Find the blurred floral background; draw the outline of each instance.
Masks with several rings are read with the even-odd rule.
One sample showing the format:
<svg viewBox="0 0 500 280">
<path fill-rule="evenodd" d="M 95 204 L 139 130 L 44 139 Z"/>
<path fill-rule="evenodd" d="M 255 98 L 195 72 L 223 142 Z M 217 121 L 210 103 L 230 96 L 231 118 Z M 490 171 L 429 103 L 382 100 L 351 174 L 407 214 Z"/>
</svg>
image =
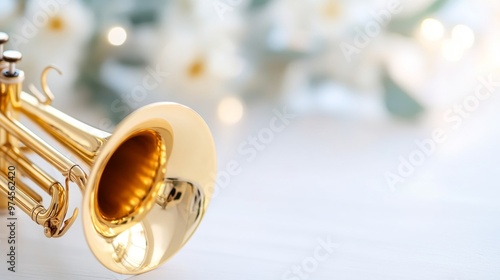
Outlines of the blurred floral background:
<svg viewBox="0 0 500 280">
<path fill-rule="evenodd" d="M 318 238 L 329 236 L 342 246 L 314 272 L 315 279 L 498 279 L 500 255 L 498 190 L 500 126 L 500 99 L 490 98 L 500 85 L 498 71 L 500 64 L 500 1 L 488 0 L 197 0 L 115 0 L 109 1 L 87 0 L 1 0 L 0 5 L 0 29 L 11 36 L 6 48 L 21 50 L 25 56 L 19 65 L 26 73 L 27 83 L 38 85 L 41 70 L 54 64 L 64 75 L 49 74 L 49 84 L 56 96 L 55 107 L 92 125 L 109 131 L 134 109 L 156 101 L 176 101 L 195 109 L 210 125 L 217 145 L 218 169 L 216 188 L 219 192 L 197 234 L 165 270 L 174 279 L 270 279 L 285 279 L 289 270 L 312 254 Z M 73 247 L 84 239 L 80 230 L 69 231 L 66 248 L 25 238 L 23 257 L 32 257 L 33 271 L 39 271 L 42 260 L 57 273 L 65 269 L 71 279 L 74 269 L 100 271 L 87 248 Z M 69 250 L 69 255 L 53 253 L 51 258 L 39 258 L 28 249 L 45 244 L 52 250 Z M 77 206 L 80 197 L 72 196 Z"/>
<path fill-rule="evenodd" d="M 498 37 L 490 35 L 498 24 L 500 6 L 494 1 L 449 1 L 443 0 L 395 1 L 375 0 L 365 1 L 325 0 L 303 1 L 281 0 L 141 1 L 51 0 L 47 1 L 1 1 L 0 6 L 0 28 L 12 35 L 8 48 L 20 49 L 24 54 L 22 67 L 28 74 L 28 81 L 36 83 L 40 72 L 46 65 L 56 65 L 65 75 L 52 81 L 58 92 L 81 97 L 79 105 L 86 104 L 108 115 L 99 125 L 108 129 L 135 108 L 152 101 L 167 100 L 187 103 L 208 114 L 215 113 L 222 123 L 235 124 L 244 116 L 246 107 L 263 102 L 288 105 L 294 111 L 303 114 L 318 112 L 338 117 L 381 118 L 393 117 L 413 120 L 425 112 L 448 104 L 460 95 L 456 93 L 470 80 L 458 80 L 444 91 L 440 82 L 457 72 L 490 71 L 500 64 L 500 57 L 496 51 L 500 43 Z"/>
</svg>

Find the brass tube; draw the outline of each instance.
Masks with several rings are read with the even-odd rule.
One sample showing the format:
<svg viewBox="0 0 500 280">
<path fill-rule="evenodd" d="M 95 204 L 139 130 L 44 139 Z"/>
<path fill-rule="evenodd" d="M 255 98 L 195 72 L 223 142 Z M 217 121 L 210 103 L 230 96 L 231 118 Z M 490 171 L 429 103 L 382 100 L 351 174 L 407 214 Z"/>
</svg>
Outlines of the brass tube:
<svg viewBox="0 0 500 280">
<path fill-rule="evenodd" d="M 67 173 L 75 164 L 70 160 L 45 142 L 32 132 L 23 125 L 16 120 L 11 119 L 4 115 L 5 114 L 0 114 L 0 122 L 5 130 L 6 130 L 29 148 L 39 155 L 52 165 L 57 168 L 60 172 Z"/>
<path fill-rule="evenodd" d="M 23 181 L 19 180 L 17 180 L 16 183 L 16 189 L 20 190 L 30 197 L 35 201 L 39 203 L 42 203 L 43 200 L 42 197 L 31 188 L 26 185 Z"/>
<path fill-rule="evenodd" d="M 91 165 L 95 158 L 99 150 L 103 145 L 111 134 L 92 127 L 69 116 L 49 105 L 41 104 L 35 97 L 25 92 L 21 92 L 21 101 L 22 105 L 19 109 L 22 113 L 26 115 L 33 121 L 40 126 L 55 139 L 73 152 L 79 155 L 86 164 Z"/>
<path fill-rule="evenodd" d="M 50 189 L 53 184 L 59 182 L 42 170 L 23 155 L 13 149 L 6 146 L 2 146 L 0 150 L 8 159 L 9 162 L 13 164 L 22 171 L 22 174 L 27 176 L 30 178 L 47 193 L 50 193 Z"/>
<path fill-rule="evenodd" d="M 41 204 L 25 192 L 24 187 L 18 187 L 19 182 L 16 182 L 16 189 L 14 198 L 14 202 L 16 205 L 16 210 L 20 209 L 24 212 L 31 217 L 34 209 L 39 208 Z M 8 186 L 9 182 L 6 177 L 6 176 L 2 171 L 0 178 L 0 191 L 7 199 L 9 192 Z"/>
</svg>

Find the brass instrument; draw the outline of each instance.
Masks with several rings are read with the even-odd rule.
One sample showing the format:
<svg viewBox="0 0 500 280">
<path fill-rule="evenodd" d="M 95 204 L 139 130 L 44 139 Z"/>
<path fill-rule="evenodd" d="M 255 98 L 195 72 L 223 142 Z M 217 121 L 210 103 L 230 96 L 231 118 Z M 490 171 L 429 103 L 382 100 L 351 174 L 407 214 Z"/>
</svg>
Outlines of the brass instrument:
<svg viewBox="0 0 500 280">
<path fill-rule="evenodd" d="M 123 120 L 112 134 L 91 127 L 74 119 L 50 106 L 53 95 L 47 84 L 46 77 L 51 67 L 46 68 L 41 75 L 41 90 L 31 87 L 31 95 L 23 90 L 24 72 L 16 68 L 16 63 L 22 59 L 18 51 L 3 51 L 3 46 L 8 40 L 7 34 L 0 32 L 0 174 L 0 198 L 5 206 L 6 197 L 10 199 L 36 223 L 42 226 L 46 237 L 61 237 L 77 218 L 78 208 L 67 219 L 70 183 L 77 185 L 83 193 L 82 220 L 87 243 L 98 260 L 111 271 L 124 274 L 138 274 L 154 269 L 174 255 L 189 239 L 199 224 L 208 206 L 213 190 L 216 157 L 213 140 L 209 129 L 201 117 L 189 108 L 175 103 L 156 103 L 138 109 Z M 74 162 L 29 130 L 18 119 L 25 116 L 40 127 L 78 158 L 82 166 Z M 27 153 L 35 153 L 62 173 L 65 178 L 64 182 L 59 182 L 29 159 Z M 42 197 L 29 187 L 25 179 L 29 179 L 52 197 L 48 207 L 42 206 Z M 15 196 L 9 193 L 8 166 L 13 166 L 22 177 L 15 179 Z M 89 168 L 88 175 L 81 166 Z"/>
</svg>

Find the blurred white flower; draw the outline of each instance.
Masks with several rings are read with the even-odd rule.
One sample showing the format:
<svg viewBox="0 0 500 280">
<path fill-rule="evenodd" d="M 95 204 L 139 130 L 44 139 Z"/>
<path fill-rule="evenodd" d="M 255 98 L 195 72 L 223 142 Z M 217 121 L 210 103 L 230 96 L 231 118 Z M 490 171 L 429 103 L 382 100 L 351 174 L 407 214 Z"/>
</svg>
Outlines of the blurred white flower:
<svg viewBox="0 0 500 280">
<path fill-rule="evenodd" d="M 310 79 L 328 79 L 343 83 L 358 90 L 373 90 L 378 85 L 380 76 L 380 53 L 374 42 L 380 38 L 386 36 L 385 28 L 400 10 L 399 2 L 393 3 L 381 2 L 376 0 L 364 1 L 330 0 L 313 0 L 308 2 L 295 0 L 277 0 L 270 4 L 262 21 L 267 21 L 268 28 L 267 47 L 272 51 L 271 56 L 276 53 L 287 53 L 292 55 L 287 58 L 291 61 L 304 65 L 309 71 L 304 73 L 308 75 Z M 345 45 L 353 46 L 354 51 L 350 54 L 346 54 Z M 364 36 L 362 46 L 356 45 L 360 36 Z M 372 32 L 368 36 L 366 30 L 375 28 L 376 32 Z M 398 7 L 396 12 L 391 12 L 394 5 Z M 282 70 L 287 73 L 286 69 Z"/>
<path fill-rule="evenodd" d="M 418 45 L 414 40 L 391 34 L 385 30 L 385 25 L 399 12 L 393 12 L 385 6 L 376 5 L 365 10 L 373 12 L 366 12 L 357 22 L 342 26 L 348 30 L 336 32 L 336 36 L 328 37 L 328 43 L 319 52 L 295 62 L 287 69 L 283 84 L 283 90 L 286 102 L 292 105 L 297 104 L 296 100 L 301 100 L 302 105 L 307 104 L 307 110 L 322 109 L 326 106 L 335 111 L 359 110 L 360 108 L 374 115 L 382 116 L 383 106 L 383 95 L 384 89 L 382 83 L 383 77 L 387 66 L 392 78 L 401 83 L 412 95 L 422 81 L 422 76 L 426 70 L 422 65 L 425 61 L 415 64 L 412 56 L 398 56 L 400 66 L 409 64 L 410 68 L 404 68 L 402 72 L 392 71 L 396 69 L 394 62 L 394 54 L 403 53 L 411 47 L 418 49 Z M 354 52 L 346 52 L 342 45 L 347 45 L 353 48 Z M 347 99 L 345 93 L 351 91 L 352 98 Z M 296 106 L 294 106 L 300 110 L 306 109 Z M 382 17 L 386 22 L 380 22 Z M 378 104 L 373 101 L 378 100 Z"/>
<path fill-rule="evenodd" d="M 201 100 L 227 94 L 229 82 L 242 72 L 244 65 L 243 60 L 239 53 L 239 36 L 242 22 L 237 19 L 236 10 L 228 20 L 222 21 L 208 0 L 204 5 L 198 1 L 196 5 L 190 1 L 175 1 L 169 8 L 165 17 L 166 21 L 162 23 L 163 42 L 164 48 L 158 58 L 157 54 L 151 58 L 151 63 L 158 63 L 164 71 L 170 74 L 165 84 L 171 94 L 179 95 L 185 98 L 193 98 Z"/>
<path fill-rule="evenodd" d="M 314 0 L 310 1 L 292 0 L 279 0 L 271 3 L 267 10 L 267 17 L 270 22 L 270 30 L 268 40 L 270 48 L 276 51 L 290 51 L 306 53 L 310 53 L 316 51 L 325 47 L 325 43 L 337 42 L 344 35 L 350 32 L 352 27 L 365 19 L 369 16 L 368 9 L 365 7 L 370 5 L 370 1 L 359 3 L 355 1 L 339 0 Z M 364 8 L 360 8 L 362 4 Z"/>
<path fill-rule="evenodd" d="M 187 94 L 217 94 L 224 86 L 224 82 L 240 73 L 242 69 L 242 63 L 237 55 L 235 46 L 229 41 L 222 40 L 218 41 L 203 41 L 196 38 L 182 37 L 182 34 L 176 34 L 166 47 L 164 53 L 162 60 L 172 77 L 167 83 L 175 89 L 178 89 Z"/>
<path fill-rule="evenodd" d="M 52 83 L 54 87 L 64 90 L 76 79 L 78 62 L 82 58 L 83 50 L 91 35 L 93 30 L 93 18 L 91 12 L 79 1 L 51 1 L 47 2 L 37 1 L 30 1 L 28 5 L 26 13 L 17 23 L 14 30 L 10 34 L 9 46 L 23 52 L 24 57 L 20 67 L 25 70 L 27 78 L 27 83 L 33 83 L 37 85 L 41 71 L 48 65 L 54 65 L 60 69 L 64 74 L 64 78 L 58 78 L 58 83 Z M 51 2 L 51 6 L 46 4 Z"/>
</svg>

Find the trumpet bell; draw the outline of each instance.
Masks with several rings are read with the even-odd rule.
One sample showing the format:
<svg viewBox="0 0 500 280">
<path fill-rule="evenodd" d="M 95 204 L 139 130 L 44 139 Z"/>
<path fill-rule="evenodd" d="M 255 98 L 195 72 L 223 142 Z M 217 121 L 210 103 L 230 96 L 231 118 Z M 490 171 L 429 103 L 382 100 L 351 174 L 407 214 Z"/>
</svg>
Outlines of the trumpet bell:
<svg viewBox="0 0 500 280">
<path fill-rule="evenodd" d="M 98 153 L 90 173 L 83 197 L 82 214 L 83 226 L 87 242 L 96 258 L 105 266 L 115 272 L 125 274 L 135 274 L 145 272 L 155 268 L 169 259 L 186 243 L 199 224 L 205 212 L 212 194 L 216 168 L 216 158 L 214 145 L 209 128 L 199 115 L 187 107 L 174 103 L 156 103 L 139 109 L 122 121 Z"/>
</svg>

